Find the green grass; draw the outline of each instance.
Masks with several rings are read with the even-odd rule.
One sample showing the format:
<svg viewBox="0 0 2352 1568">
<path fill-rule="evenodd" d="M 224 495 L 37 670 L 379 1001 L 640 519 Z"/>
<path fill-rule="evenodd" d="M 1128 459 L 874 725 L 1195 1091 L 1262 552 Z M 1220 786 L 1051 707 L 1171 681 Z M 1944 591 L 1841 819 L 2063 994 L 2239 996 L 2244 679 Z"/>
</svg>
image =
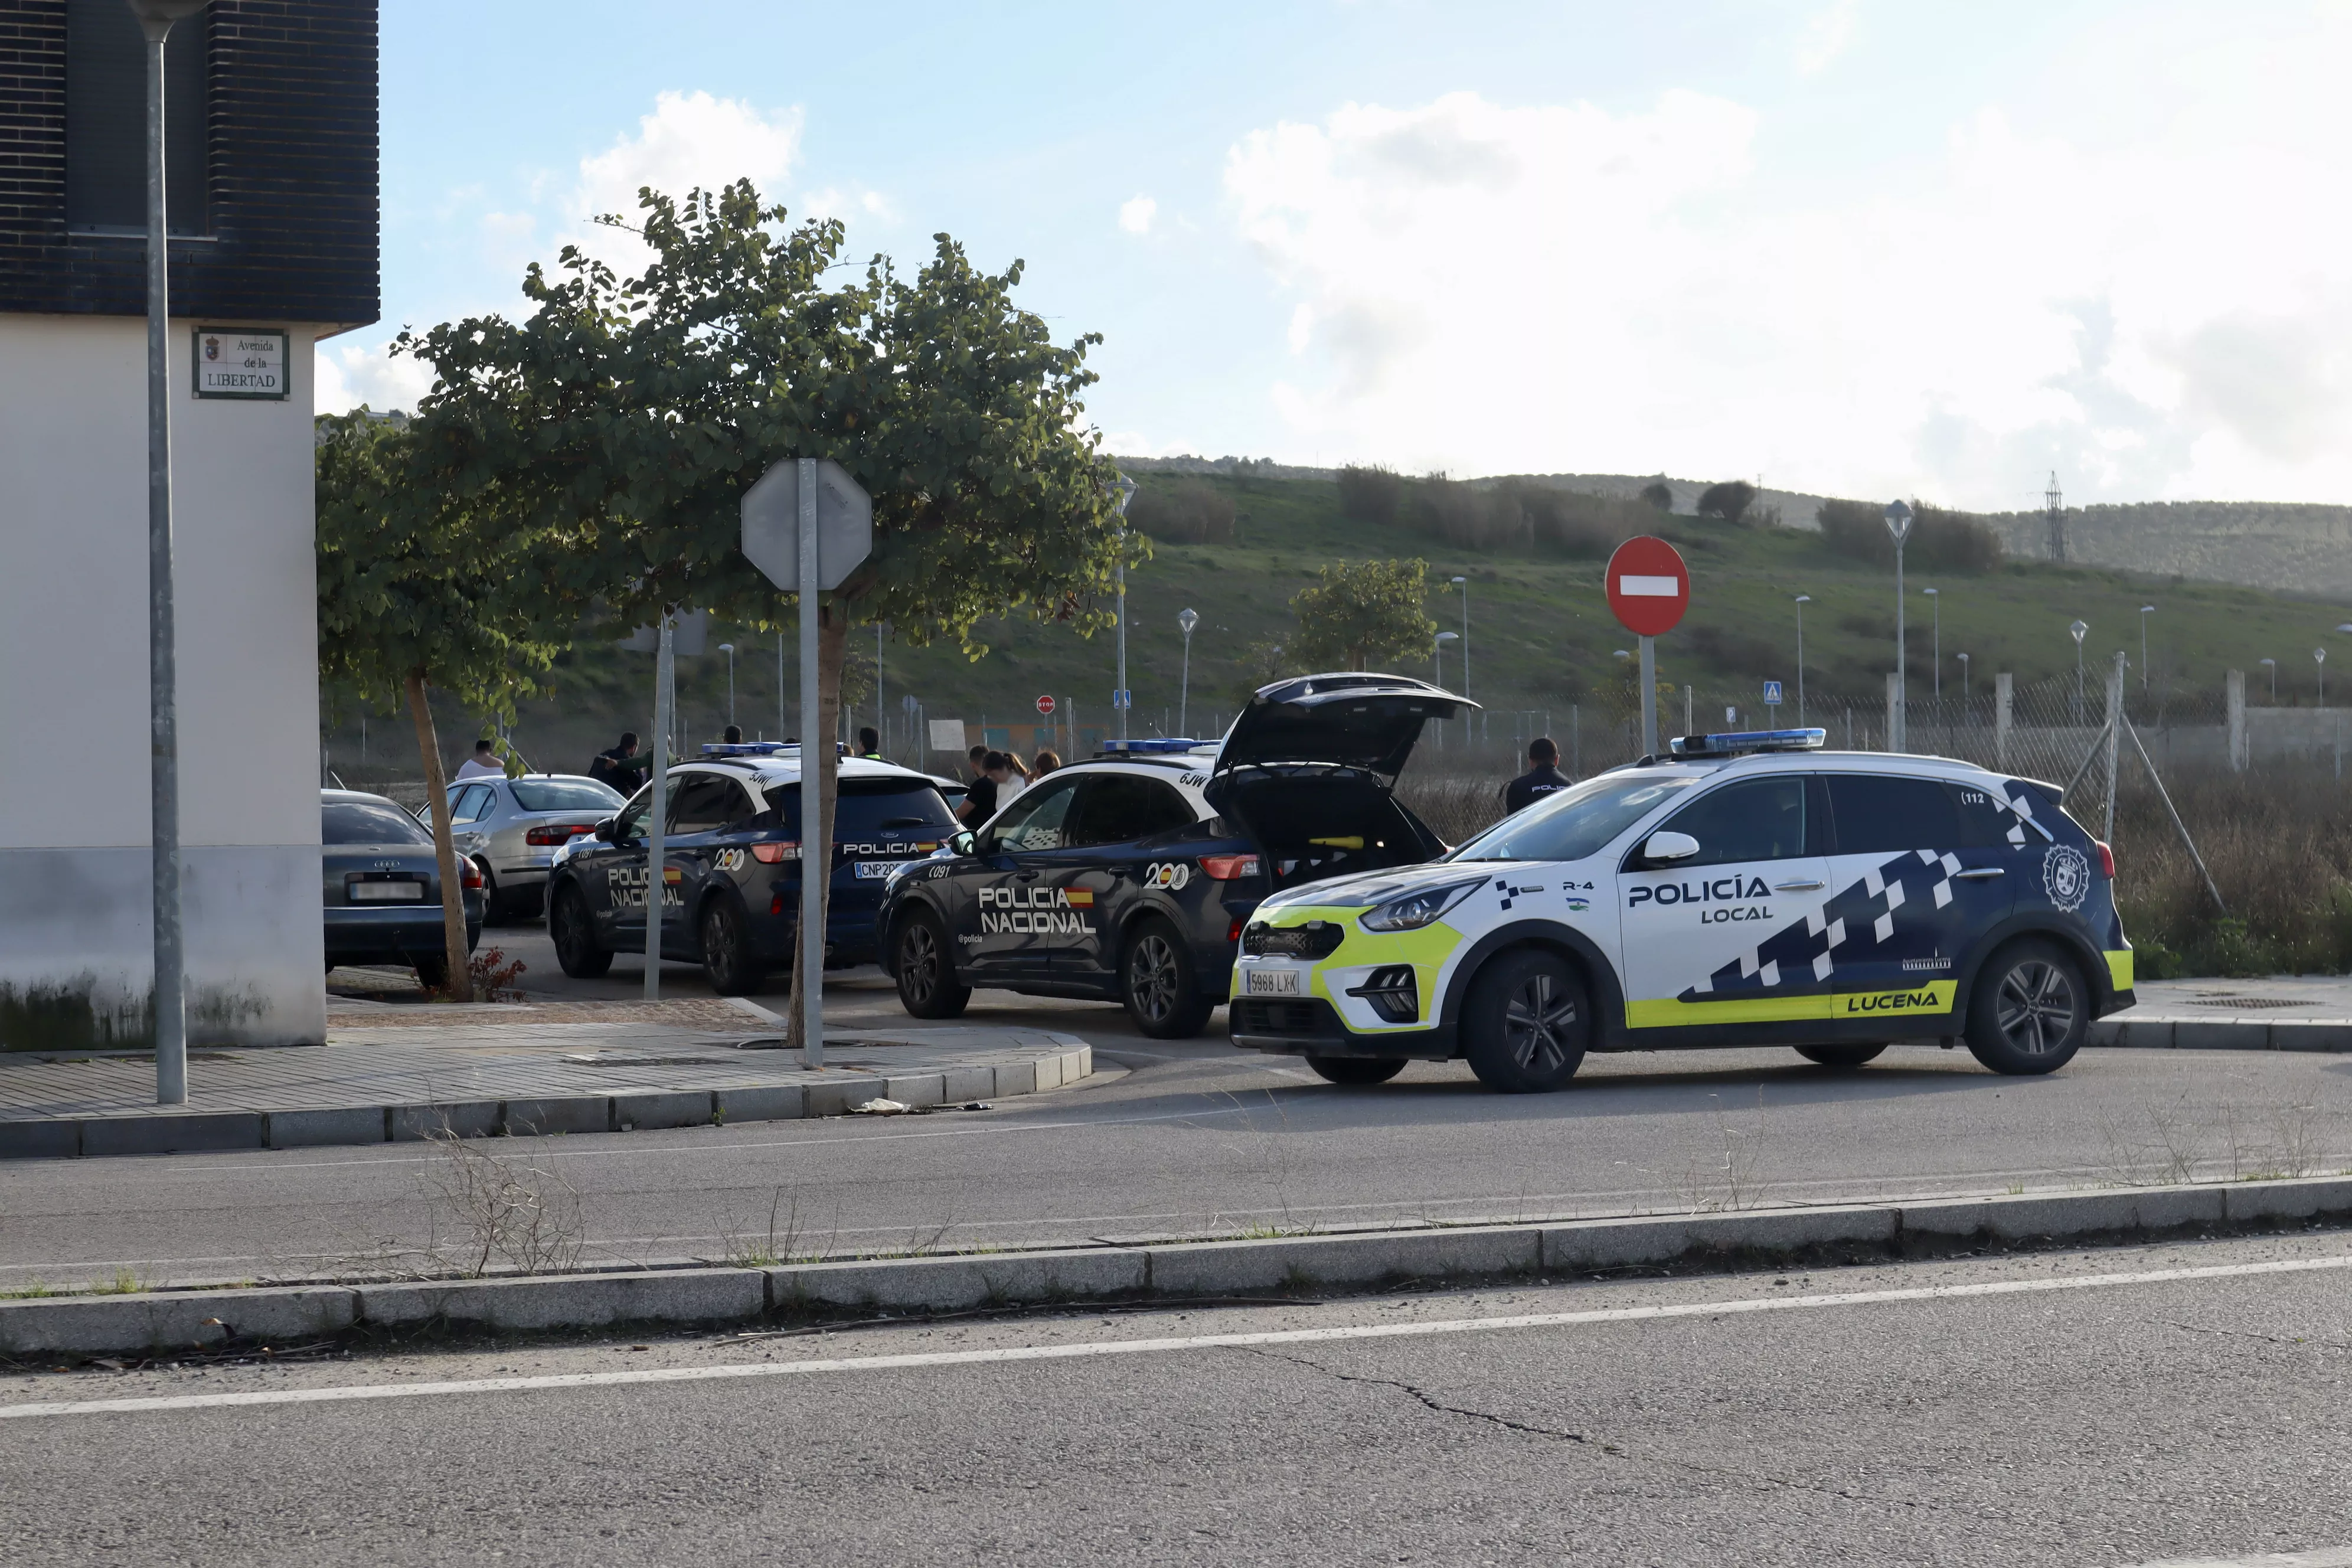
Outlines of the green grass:
<svg viewBox="0 0 2352 1568">
<path fill-rule="evenodd" d="M 1473 693 L 1489 708 L 1551 709 L 1591 701 L 1618 678 L 1612 649 L 1634 646 L 1605 608 L 1601 562 L 1549 551 L 1462 550 L 1404 527 L 1371 528 L 1340 517 L 1335 483 L 1301 479 L 1211 478 L 1238 508 L 1235 543 L 1157 546 L 1153 561 L 1129 574 L 1129 684 L 1137 695 L 1136 731 L 1150 734 L 1176 708 L 1183 647 L 1175 616 L 1188 605 L 1201 612 L 1190 668 L 1194 731 L 1232 711 L 1255 682 L 1247 650 L 1290 636 L 1289 599 L 1331 560 L 1396 556 L 1426 558 L 1433 584 L 1458 574 L 1469 578 Z M 2311 648 L 2329 642 L 2352 606 L 2228 585 L 2015 560 L 1987 574 L 1908 574 L 1915 691 L 1930 685 L 1931 585 L 1940 590 L 1944 680 L 1950 696 L 1959 686 L 1958 651 L 1969 652 L 1979 694 L 2000 670 L 2026 682 L 2072 670 L 2075 649 L 2064 627 L 2078 616 L 2092 626 L 2084 646 L 2094 663 L 2121 647 L 2138 661 L 2138 605 L 2150 603 L 2150 665 L 2178 692 L 2218 692 L 2227 668 L 2246 669 L 2256 701 L 2267 695 L 2262 657 L 2282 661 L 2282 698 L 2312 700 Z M 1809 530 L 1752 531 L 1681 516 L 1661 519 L 1656 531 L 1682 549 L 1694 576 L 1693 606 L 1682 627 L 1658 641 L 1661 679 L 1696 686 L 1704 700 L 1757 704 L 1763 679 L 1780 679 L 1795 695 L 1796 594 L 1812 595 L 1804 612 L 1808 693 L 1875 701 L 1893 658 L 1893 582 L 1888 570 L 1837 555 Z M 1030 723 L 1039 693 L 1076 699 L 1083 723 L 1107 720 L 1115 655 L 1110 633 L 1083 638 L 1065 626 L 997 620 L 980 629 L 991 651 L 975 664 L 952 647 L 885 647 L 885 696 L 892 709 L 911 689 L 935 716 Z M 651 659 L 598 645 L 573 650 L 558 672 L 559 696 L 527 708 L 515 732 L 535 764 L 577 769 L 621 727 L 648 728 Z M 736 708 L 747 732 L 777 732 L 775 639 L 712 627 L 713 652 L 678 661 L 680 705 L 694 733 L 713 735 L 725 720 L 727 661 L 715 644 L 737 641 Z M 415 750 L 404 720 L 374 720 L 371 754 L 413 773 Z M 355 755 L 356 723 L 339 712 L 332 744 L 339 764 Z M 1460 597 L 1433 594 L 1429 609 L 1443 627 L 1459 629 Z M 474 731 L 464 716 L 449 714 L 441 734 L 453 755 Z M 1449 652 L 1445 679 L 1458 687 L 1461 663 Z"/>
</svg>

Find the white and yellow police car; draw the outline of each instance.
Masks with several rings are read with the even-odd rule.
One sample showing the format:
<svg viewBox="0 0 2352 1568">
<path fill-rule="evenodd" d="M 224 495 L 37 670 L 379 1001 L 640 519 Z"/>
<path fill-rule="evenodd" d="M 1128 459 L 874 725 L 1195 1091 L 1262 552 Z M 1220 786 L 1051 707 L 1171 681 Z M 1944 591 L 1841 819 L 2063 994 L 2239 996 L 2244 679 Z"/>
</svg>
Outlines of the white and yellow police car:
<svg viewBox="0 0 2352 1568">
<path fill-rule="evenodd" d="M 1336 1083 L 1380 1083 L 1411 1060 L 1465 1058 L 1482 1081 L 1505 1092 L 1553 1089 L 1568 1082 L 1587 1052 L 1784 1045 L 1829 1068 L 1859 1067 L 1898 1038 L 1963 1040 L 1985 1067 L 2010 1075 L 2053 1071 L 2078 1050 L 2094 1018 L 2133 1004 L 2131 953 L 2114 905 L 2112 854 L 2063 812 L 2056 787 L 1930 756 L 1822 752 L 1822 730 L 1682 737 L 1666 755 L 1601 773 L 1508 818 L 1436 862 L 1278 891 L 1257 908 L 1244 932 L 1228 1016 L 1236 1046 L 1297 1056 Z"/>
</svg>

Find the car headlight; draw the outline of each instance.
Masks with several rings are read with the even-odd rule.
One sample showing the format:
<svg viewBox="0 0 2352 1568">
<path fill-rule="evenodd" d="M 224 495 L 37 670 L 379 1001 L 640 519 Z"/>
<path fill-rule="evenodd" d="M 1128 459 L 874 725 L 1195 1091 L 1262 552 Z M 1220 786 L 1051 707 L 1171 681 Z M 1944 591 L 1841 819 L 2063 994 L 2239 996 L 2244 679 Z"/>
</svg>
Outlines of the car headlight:
<svg viewBox="0 0 2352 1568">
<path fill-rule="evenodd" d="M 1415 931 L 1436 921 L 1486 881 L 1485 875 L 1472 879 L 1420 889 L 1376 906 L 1359 917 L 1360 925 L 1370 931 Z"/>
</svg>

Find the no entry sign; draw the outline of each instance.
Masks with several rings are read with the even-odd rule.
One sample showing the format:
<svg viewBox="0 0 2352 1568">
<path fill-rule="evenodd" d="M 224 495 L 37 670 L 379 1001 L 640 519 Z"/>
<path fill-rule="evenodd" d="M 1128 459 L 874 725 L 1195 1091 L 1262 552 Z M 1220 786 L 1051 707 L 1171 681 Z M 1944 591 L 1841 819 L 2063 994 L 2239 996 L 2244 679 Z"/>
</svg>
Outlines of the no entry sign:
<svg viewBox="0 0 2352 1568">
<path fill-rule="evenodd" d="M 1621 544 L 1610 558 L 1605 580 L 1609 605 L 1624 628 L 1643 637 L 1655 637 L 1672 630 L 1685 615 L 1689 602 L 1689 575 L 1684 561 L 1671 544 L 1656 537 L 1638 536 Z"/>
<path fill-rule="evenodd" d="M 1041 695 L 1035 699 L 1035 709 L 1040 715 L 1052 715 L 1055 707 L 1055 699 L 1050 695 Z"/>
</svg>

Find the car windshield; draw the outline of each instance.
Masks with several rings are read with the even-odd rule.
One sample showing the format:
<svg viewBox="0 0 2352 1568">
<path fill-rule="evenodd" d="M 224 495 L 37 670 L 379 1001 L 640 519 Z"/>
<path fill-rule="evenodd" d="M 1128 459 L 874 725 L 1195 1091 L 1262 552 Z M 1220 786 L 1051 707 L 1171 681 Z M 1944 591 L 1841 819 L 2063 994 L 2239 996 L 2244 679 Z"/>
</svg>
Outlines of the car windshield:
<svg viewBox="0 0 2352 1568">
<path fill-rule="evenodd" d="M 519 808 L 524 812 L 596 811 L 608 813 L 624 803 L 618 792 L 593 780 L 517 779 L 509 785 Z"/>
<path fill-rule="evenodd" d="M 1551 795 L 1465 843 L 1446 858 L 1453 860 L 1580 860 L 1599 852 L 1625 829 L 1701 779 L 1697 777 L 1610 773 Z"/>
<path fill-rule="evenodd" d="M 412 816 L 387 803 L 343 801 L 322 804 L 322 843 L 326 845 L 432 845 L 432 835 Z"/>
</svg>

